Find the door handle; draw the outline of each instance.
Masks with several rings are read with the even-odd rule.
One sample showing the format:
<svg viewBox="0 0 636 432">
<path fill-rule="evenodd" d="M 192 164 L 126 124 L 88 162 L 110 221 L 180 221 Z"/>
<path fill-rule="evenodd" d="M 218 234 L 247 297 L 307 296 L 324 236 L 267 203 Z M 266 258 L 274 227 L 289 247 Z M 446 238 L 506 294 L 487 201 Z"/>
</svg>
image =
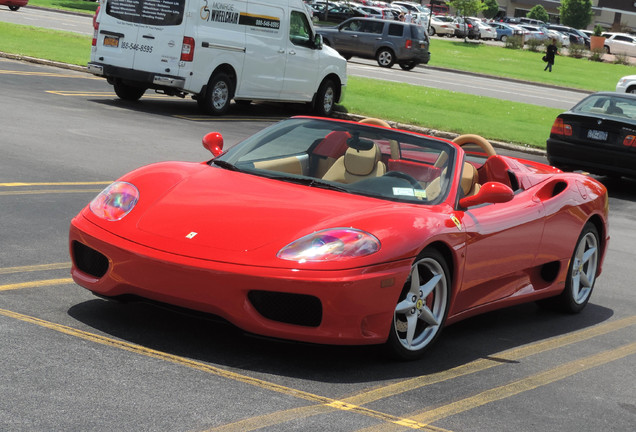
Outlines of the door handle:
<svg viewBox="0 0 636 432">
<path fill-rule="evenodd" d="M 290 51 L 289 52 L 290 55 L 294 55 L 297 53 L 293 50 L 292 50 Z"/>
<path fill-rule="evenodd" d="M 285 49 L 280 49 L 279 48 L 278 53 L 283 54 L 285 53 Z"/>
<path fill-rule="evenodd" d="M 151 35 L 143 35 L 142 37 L 146 39 L 155 39 L 155 37 Z"/>
</svg>

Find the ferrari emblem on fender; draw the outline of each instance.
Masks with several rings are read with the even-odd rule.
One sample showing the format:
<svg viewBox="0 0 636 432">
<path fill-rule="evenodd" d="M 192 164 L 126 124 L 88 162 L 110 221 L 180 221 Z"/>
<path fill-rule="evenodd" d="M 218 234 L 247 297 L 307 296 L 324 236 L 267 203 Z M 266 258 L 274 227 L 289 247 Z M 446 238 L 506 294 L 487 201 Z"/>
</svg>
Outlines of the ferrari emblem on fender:
<svg viewBox="0 0 636 432">
<path fill-rule="evenodd" d="M 196 232 L 190 232 L 186 237 L 187 239 L 191 239 L 195 237 L 198 233 Z"/>
<path fill-rule="evenodd" d="M 462 229 L 461 223 L 458 218 L 455 215 L 451 215 L 450 217 L 451 219 L 457 227 L 460 232 Z"/>
</svg>

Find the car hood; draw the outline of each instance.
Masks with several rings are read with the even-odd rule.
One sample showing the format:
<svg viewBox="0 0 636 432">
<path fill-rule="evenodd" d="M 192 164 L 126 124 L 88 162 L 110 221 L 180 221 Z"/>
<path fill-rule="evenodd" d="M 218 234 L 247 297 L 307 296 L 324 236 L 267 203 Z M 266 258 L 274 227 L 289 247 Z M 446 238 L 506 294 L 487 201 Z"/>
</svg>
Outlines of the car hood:
<svg viewBox="0 0 636 432">
<path fill-rule="evenodd" d="M 384 213 L 383 207 L 395 212 L 397 204 L 393 202 L 297 184 L 208 166 L 192 170 L 186 175 L 177 175 L 168 182 L 170 175 L 158 170 L 152 174 L 135 175 L 121 179 L 136 184 L 140 191 L 140 201 L 130 214 L 120 221 L 113 223 L 100 220 L 87 209 L 84 213 L 86 217 L 112 233 L 133 242 L 158 250 L 200 259 L 255 265 L 288 265 L 275 257 L 279 250 L 293 241 L 318 230 L 337 227 L 352 227 L 366 230 L 376 226 L 370 220 Z"/>
</svg>

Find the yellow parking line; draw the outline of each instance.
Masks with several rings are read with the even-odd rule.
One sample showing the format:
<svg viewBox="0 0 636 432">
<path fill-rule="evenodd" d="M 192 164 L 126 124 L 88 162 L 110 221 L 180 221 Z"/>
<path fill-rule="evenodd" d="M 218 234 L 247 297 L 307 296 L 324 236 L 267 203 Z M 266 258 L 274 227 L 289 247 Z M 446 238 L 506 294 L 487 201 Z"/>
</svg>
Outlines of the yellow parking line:
<svg viewBox="0 0 636 432">
<path fill-rule="evenodd" d="M 99 185 L 108 185 L 112 183 L 112 181 L 97 181 L 93 182 L 32 182 L 20 182 L 0 183 L 0 187 L 17 187 L 40 186 L 76 186 Z"/>
<path fill-rule="evenodd" d="M 19 283 L 4 285 L 0 285 L 0 292 L 5 291 L 22 289 L 29 288 L 35 288 L 49 286 L 70 284 L 74 282 L 72 278 L 62 278 L 60 279 L 54 279 L 44 280 L 29 282 Z"/>
<path fill-rule="evenodd" d="M 130 343 L 95 334 L 3 309 L 0 310 L 1 315 L 43 327 L 75 337 L 138 354 L 172 363 L 215 375 L 220 377 L 251 385 L 262 389 L 272 391 L 308 401 L 334 409 L 353 412 L 413 429 L 425 430 L 437 432 L 442 430 L 438 428 L 432 428 L 409 419 L 402 418 L 370 409 L 349 404 L 327 397 L 288 387 L 271 382 L 240 374 L 204 363 Z"/>
<path fill-rule="evenodd" d="M 70 261 L 65 263 L 56 263 L 35 265 L 0 268 L 0 275 L 3 274 L 21 273 L 38 271 L 42 271 L 62 269 L 70 269 L 71 265 Z"/>
<path fill-rule="evenodd" d="M 38 190 L 6 191 L 0 191 L 0 196 L 26 195 L 45 194 L 56 194 L 79 193 L 98 193 L 102 191 L 102 189 L 52 189 L 48 190 L 44 189 L 42 190 Z"/>
<path fill-rule="evenodd" d="M 424 375 L 401 381 L 341 399 L 345 403 L 360 406 L 434 384 L 447 381 L 489 369 L 502 364 L 501 360 L 508 362 L 516 362 L 524 358 L 586 340 L 628 327 L 636 324 L 636 315 L 610 322 L 522 347 L 508 350 L 494 354 L 488 358 L 480 359 L 460 366 L 436 373 Z M 270 425 L 280 424 L 294 419 L 293 414 L 303 418 L 321 414 L 323 410 L 317 410 L 313 407 L 305 407 L 305 409 L 284 410 L 262 416 L 233 423 L 205 432 L 237 432 L 258 429 L 257 424 L 261 422 Z M 379 431 L 392 428 L 392 424 L 384 424 L 368 430 Z"/>
<path fill-rule="evenodd" d="M 550 370 L 527 377 L 509 384 L 488 390 L 474 396 L 460 400 L 433 410 L 423 412 L 412 417 L 419 422 L 429 423 L 497 401 L 543 386 L 551 384 L 576 374 L 623 358 L 636 353 L 636 342 L 609 350 L 564 364 Z"/>
<path fill-rule="evenodd" d="M 82 77 L 82 75 L 77 75 L 57 73 L 43 72 L 27 71 L 5 70 L 0 70 L 0 74 L 5 75 L 11 75 L 34 76 L 57 77 Z M 90 78 L 92 76 L 87 76 Z"/>
</svg>

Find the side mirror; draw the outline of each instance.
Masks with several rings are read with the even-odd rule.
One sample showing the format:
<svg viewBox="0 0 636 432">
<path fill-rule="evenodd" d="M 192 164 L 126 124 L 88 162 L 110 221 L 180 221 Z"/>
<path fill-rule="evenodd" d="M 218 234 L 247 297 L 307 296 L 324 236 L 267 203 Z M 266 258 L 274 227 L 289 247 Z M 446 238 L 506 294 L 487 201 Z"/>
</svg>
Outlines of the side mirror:
<svg viewBox="0 0 636 432">
<path fill-rule="evenodd" d="M 223 138 L 221 134 L 217 132 L 210 132 L 203 137 L 202 142 L 204 148 L 211 152 L 214 157 L 219 156 L 223 151 Z"/>
<path fill-rule="evenodd" d="M 463 208 L 468 208 L 472 206 L 489 203 L 503 203 L 508 202 L 514 198 L 514 192 L 510 187 L 500 182 L 488 182 L 483 185 L 475 195 L 463 198 L 459 201 L 459 205 Z"/>
<path fill-rule="evenodd" d="M 314 38 L 314 45 L 316 49 L 322 49 L 323 43 L 322 35 L 318 34 L 316 34 Z"/>
</svg>

